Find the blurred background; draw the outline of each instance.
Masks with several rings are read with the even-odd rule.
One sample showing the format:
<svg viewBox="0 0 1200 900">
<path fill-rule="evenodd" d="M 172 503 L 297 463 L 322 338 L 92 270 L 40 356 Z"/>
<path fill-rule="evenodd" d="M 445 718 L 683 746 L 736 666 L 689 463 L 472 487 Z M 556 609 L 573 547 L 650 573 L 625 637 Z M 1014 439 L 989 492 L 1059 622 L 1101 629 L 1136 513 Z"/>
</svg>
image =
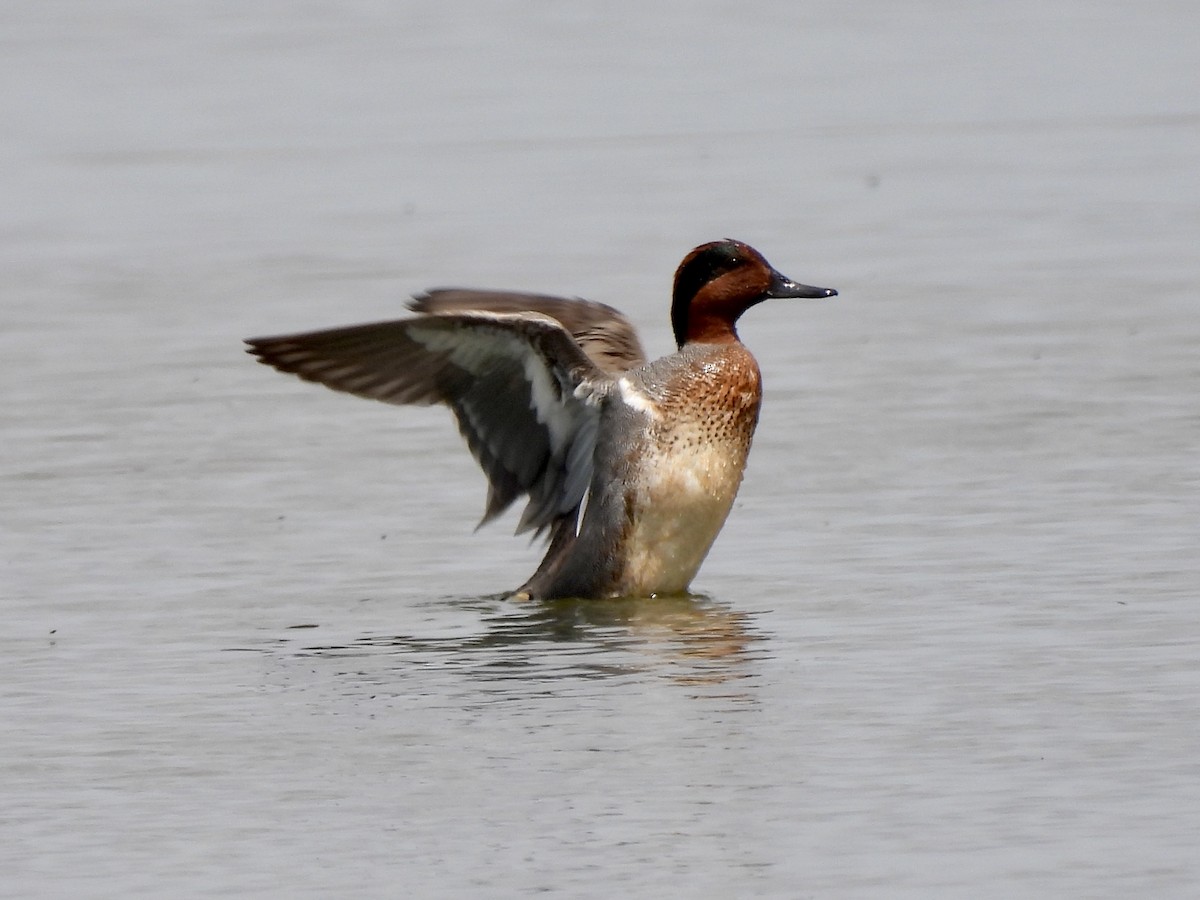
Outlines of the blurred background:
<svg viewBox="0 0 1200 900">
<path fill-rule="evenodd" d="M 6 417 L 0 465 L 4 775 L 0 892 L 13 896 L 269 895 L 452 896 L 561 891 L 573 896 L 1056 896 L 1186 896 L 1197 881 L 1196 627 L 1200 340 L 1200 11 L 1190 3 L 745 3 L 124 2 L 7 4 L 0 11 L 0 390 Z M 668 302 L 673 268 L 692 245 L 726 236 L 750 242 L 791 278 L 840 289 L 836 302 L 756 307 L 740 328 L 765 370 L 767 402 L 741 499 L 687 602 L 524 609 L 494 597 L 532 572 L 540 551 L 495 526 L 472 536 L 485 485 L 443 410 L 398 410 L 341 397 L 258 368 L 240 352 L 242 337 L 401 316 L 409 294 L 436 285 L 514 288 L 592 297 L 628 312 L 653 356 L 669 351 Z"/>
</svg>

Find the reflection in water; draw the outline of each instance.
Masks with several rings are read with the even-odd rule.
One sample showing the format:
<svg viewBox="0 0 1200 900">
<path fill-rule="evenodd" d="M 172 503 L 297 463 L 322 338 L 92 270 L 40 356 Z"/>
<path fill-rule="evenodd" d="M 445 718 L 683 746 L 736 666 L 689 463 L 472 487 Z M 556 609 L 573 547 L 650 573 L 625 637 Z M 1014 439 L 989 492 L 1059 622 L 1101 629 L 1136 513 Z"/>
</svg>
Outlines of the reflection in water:
<svg viewBox="0 0 1200 900">
<path fill-rule="evenodd" d="M 566 600 L 525 604 L 500 597 L 436 600 L 444 612 L 469 614 L 471 624 L 464 627 L 459 620 L 451 635 L 367 635 L 338 645 L 306 645 L 295 656 L 361 660 L 368 669 L 410 670 L 413 665 L 457 670 L 472 678 L 490 682 L 518 681 L 535 683 L 574 678 L 662 677 L 683 685 L 717 685 L 752 676 L 749 663 L 763 654 L 751 652 L 763 636 L 753 628 L 752 616 L 700 595 L 663 598 L 633 598 L 597 601 Z M 372 679 L 378 684 L 390 679 L 376 670 Z"/>
</svg>

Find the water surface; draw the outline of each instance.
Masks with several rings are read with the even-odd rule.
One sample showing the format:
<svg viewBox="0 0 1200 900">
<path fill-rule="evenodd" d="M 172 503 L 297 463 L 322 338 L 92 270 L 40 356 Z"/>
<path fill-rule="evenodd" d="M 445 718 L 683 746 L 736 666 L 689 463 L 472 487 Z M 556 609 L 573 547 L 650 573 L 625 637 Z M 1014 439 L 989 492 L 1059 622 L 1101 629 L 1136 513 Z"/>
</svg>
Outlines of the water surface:
<svg viewBox="0 0 1200 900">
<path fill-rule="evenodd" d="M 713 4 L 397 8 L 381 3 L 144 6 L 114 1 L 10 8 L 1 13 L 3 92 L 0 383 L 4 403 L 2 559 L 0 893 L 9 896 L 217 896 L 1192 897 L 1199 881 L 1199 478 L 1200 94 L 1193 5 L 1011 4 L 1000 7 L 757 4 L 736 16 Z M 689 599 L 522 605 L 502 598 L 534 568 L 541 550 L 495 526 L 473 534 L 485 487 L 444 410 L 397 410 L 322 391 L 255 366 L 239 349 L 242 336 L 397 316 L 408 293 L 446 283 L 587 294 L 628 311 L 652 352 L 666 352 L 669 274 L 690 246 L 727 235 L 750 241 L 791 277 L 840 289 L 836 302 L 762 305 L 740 327 L 764 367 L 767 401 L 742 494 Z"/>
</svg>

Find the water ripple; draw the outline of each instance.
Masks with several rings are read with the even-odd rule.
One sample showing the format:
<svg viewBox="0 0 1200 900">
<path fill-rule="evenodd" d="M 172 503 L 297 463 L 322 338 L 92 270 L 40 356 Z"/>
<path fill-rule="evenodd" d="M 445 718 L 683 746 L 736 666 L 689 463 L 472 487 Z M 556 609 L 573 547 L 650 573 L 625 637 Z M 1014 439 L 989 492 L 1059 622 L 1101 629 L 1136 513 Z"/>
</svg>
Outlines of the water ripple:
<svg viewBox="0 0 1200 900">
<path fill-rule="evenodd" d="M 323 643 L 312 642 L 311 626 L 304 627 L 304 642 L 292 636 L 272 640 L 270 653 L 295 659 L 353 663 L 335 673 L 342 678 L 351 677 L 375 691 L 402 690 L 415 674 L 445 673 L 516 694 L 584 681 L 661 679 L 684 686 L 720 685 L 753 677 L 756 662 L 765 659 L 764 634 L 756 628 L 755 615 L 703 596 L 595 601 L 570 600 L 528 604 L 500 597 L 439 599 L 424 607 L 422 626 L 407 632 L 371 632 Z"/>
</svg>

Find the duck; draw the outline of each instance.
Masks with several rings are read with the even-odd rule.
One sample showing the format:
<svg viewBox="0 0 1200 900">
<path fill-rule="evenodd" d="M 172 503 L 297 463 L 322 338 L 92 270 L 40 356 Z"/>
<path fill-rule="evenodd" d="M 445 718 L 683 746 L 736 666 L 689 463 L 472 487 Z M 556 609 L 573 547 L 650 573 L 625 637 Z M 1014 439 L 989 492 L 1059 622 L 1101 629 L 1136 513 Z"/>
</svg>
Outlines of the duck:
<svg viewBox="0 0 1200 900">
<path fill-rule="evenodd" d="M 442 287 L 415 295 L 408 318 L 247 340 L 247 351 L 261 363 L 340 392 L 397 405 L 446 405 L 454 414 L 461 434 L 489 482 L 482 527 L 523 497 L 527 499 L 515 530 L 547 538 L 546 554 L 531 577 L 510 596 L 524 600 L 599 599 L 686 594 L 726 520 L 740 487 L 763 398 L 759 364 L 737 335 L 736 324 L 746 310 L 770 299 L 835 297 L 837 290 L 800 284 L 779 273 L 756 249 L 741 241 L 726 239 L 703 244 L 689 251 L 675 271 L 670 316 L 677 351 L 650 362 L 630 321 L 613 307 L 598 302 L 531 293 Z"/>
</svg>

